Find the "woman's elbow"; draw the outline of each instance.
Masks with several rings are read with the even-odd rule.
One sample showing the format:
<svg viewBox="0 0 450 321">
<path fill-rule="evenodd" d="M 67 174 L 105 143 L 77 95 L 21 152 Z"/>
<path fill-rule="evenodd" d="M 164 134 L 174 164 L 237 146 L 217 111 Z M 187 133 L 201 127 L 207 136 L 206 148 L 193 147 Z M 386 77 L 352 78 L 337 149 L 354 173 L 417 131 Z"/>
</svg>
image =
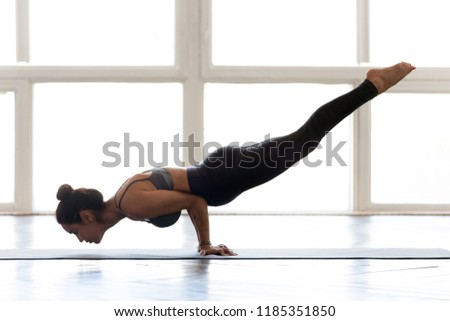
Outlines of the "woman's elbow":
<svg viewBox="0 0 450 321">
<path fill-rule="evenodd" d="M 188 211 L 195 208 L 202 207 L 206 207 L 208 206 L 207 201 L 203 198 L 198 196 L 194 196 L 189 207 L 187 209 Z"/>
</svg>

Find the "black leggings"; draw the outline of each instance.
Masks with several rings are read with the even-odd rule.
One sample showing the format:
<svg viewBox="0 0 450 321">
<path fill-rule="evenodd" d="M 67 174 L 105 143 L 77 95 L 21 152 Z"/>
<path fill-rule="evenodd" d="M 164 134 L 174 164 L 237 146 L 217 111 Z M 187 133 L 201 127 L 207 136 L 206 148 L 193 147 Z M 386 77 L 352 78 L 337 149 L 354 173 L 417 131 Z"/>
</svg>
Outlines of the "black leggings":
<svg viewBox="0 0 450 321">
<path fill-rule="evenodd" d="M 362 84 L 353 90 L 327 103 L 315 111 L 302 127 L 288 135 L 275 138 L 271 138 L 260 143 L 244 147 L 230 146 L 221 147 L 207 156 L 203 162 L 187 168 L 188 181 L 192 193 L 202 197 L 207 201 L 208 205 L 215 206 L 223 205 L 230 202 L 243 192 L 254 187 L 269 181 L 282 173 L 307 155 L 317 147 L 321 139 L 335 126 L 358 108 L 373 98 L 378 94 L 377 89 L 369 80 L 365 80 Z"/>
</svg>

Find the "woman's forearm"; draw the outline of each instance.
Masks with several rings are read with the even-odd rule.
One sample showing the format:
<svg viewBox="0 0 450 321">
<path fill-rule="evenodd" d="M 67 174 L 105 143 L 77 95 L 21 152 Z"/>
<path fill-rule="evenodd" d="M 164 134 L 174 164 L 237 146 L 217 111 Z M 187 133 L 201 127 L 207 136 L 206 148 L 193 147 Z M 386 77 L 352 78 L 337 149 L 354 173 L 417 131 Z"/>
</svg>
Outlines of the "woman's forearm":
<svg viewBox="0 0 450 321">
<path fill-rule="evenodd" d="M 199 244 L 199 247 L 206 245 L 211 245 L 210 238 L 208 209 L 206 201 L 202 198 L 198 197 L 187 210 L 190 217 L 192 221 L 196 231 Z"/>
<path fill-rule="evenodd" d="M 207 255 L 223 255 L 221 256 L 229 255 L 233 256 L 238 254 L 235 253 L 224 244 L 220 244 L 216 246 L 213 246 L 210 241 L 209 220 L 208 210 L 208 206 L 206 200 L 202 198 L 198 197 L 191 204 L 187 209 L 196 231 L 199 243 L 198 247 L 198 251 L 202 256 Z"/>
</svg>

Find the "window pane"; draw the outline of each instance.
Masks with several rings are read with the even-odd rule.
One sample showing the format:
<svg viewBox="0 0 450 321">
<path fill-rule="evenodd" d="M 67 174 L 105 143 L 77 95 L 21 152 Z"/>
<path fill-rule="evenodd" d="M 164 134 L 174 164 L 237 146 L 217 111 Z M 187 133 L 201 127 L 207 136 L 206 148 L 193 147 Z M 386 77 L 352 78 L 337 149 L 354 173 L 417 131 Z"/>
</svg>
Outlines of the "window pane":
<svg viewBox="0 0 450 321">
<path fill-rule="evenodd" d="M 16 50 L 15 46 L 16 44 L 15 36 L 16 38 L 16 26 L 15 28 L 16 21 L 15 4 L 15 0 L 2 0 L 0 3 L 0 43 L 1 41 L 0 49 L 0 64 L 12 63 L 16 61 L 16 56 L 15 58 Z"/>
<path fill-rule="evenodd" d="M 450 47 L 447 40 L 450 27 L 450 21 L 448 17 L 448 0 L 437 0 L 417 1 L 399 0 L 395 1 L 387 0 L 370 1 L 371 17 L 371 61 L 382 65 L 403 60 L 409 61 L 415 65 L 432 66 L 449 66 Z"/>
<path fill-rule="evenodd" d="M 356 64 L 356 9 L 354 0 L 318 0 L 312 1 L 294 0 L 212 0 L 212 41 L 213 61 L 215 65 L 343 65 Z"/>
<path fill-rule="evenodd" d="M 0 148 L 1 152 L 0 163 L 0 203 L 10 203 L 14 202 L 14 185 L 15 162 L 15 96 L 13 92 L 7 92 L 5 93 L 0 91 Z"/>
<path fill-rule="evenodd" d="M 372 197 L 373 203 L 420 203 L 429 204 L 450 203 L 449 193 L 450 189 L 450 136 L 448 130 L 448 121 L 450 117 L 450 95 L 438 94 L 387 94 L 377 98 L 372 105 Z"/>
<path fill-rule="evenodd" d="M 135 173 L 160 165 L 176 165 L 180 157 L 174 154 L 170 144 L 181 131 L 182 115 L 181 84 L 121 84 L 89 83 L 83 84 L 35 84 L 34 95 L 34 122 L 33 127 L 34 149 L 33 156 L 34 210 L 39 211 L 54 210 L 57 202 L 55 197 L 57 189 L 61 184 L 68 183 L 75 187 L 91 187 L 100 190 L 106 199 L 113 195 L 124 180 Z"/>
<path fill-rule="evenodd" d="M 116 64 L 133 65 L 174 65 L 174 0 L 41 0 L 30 1 L 31 37 L 31 62 L 42 64 L 79 64 L 112 65 Z"/>
<path fill-rule="evenodd" d="M 268 133 L 272 137 L 288 134 L 300 127 L 315 110 L 323 104 L 350 89 L 348 85 L 336 85 L 330 86 L 309 84 L 251 85 L 207 84 L 205 92 L 205 143 L 216 142 L 222 146 L 235 142 L 242 146 L 248 142 L 258 142 L 263 140 Z M 346 119 L 334 129 L 327 139 L 321 141 L 322 149 L 318 149 L 308 156 L 307 163 L 303 161 L 268 183 L 246 192 L 231 203 L 216 210 L 222 212 L 254 212 L 287 213 L 323 211 L 340 212 L 349 210 L 351 161 L 350 160 L 350 120 Z M 341 141 L 344 145 L 337 153 L 346 164 L 339 163 L 336 158 L 331 158 L 327 165 L 327 151 L 338 146 Z M 323 162 L 318 166 L 311 166 L 311 163 Z"/>
</svg>

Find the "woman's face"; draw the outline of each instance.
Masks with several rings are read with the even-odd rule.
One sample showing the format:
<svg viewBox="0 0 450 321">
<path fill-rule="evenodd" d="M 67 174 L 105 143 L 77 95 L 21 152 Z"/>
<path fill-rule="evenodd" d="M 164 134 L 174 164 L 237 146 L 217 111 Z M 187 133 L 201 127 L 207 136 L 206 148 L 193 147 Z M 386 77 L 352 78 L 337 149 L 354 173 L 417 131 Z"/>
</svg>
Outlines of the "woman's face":
<svg viewBox="0 0 450 321">
<path fill-rule="evenodd" d="M 100 229 L 100 225 L 97 223 L 92 223 L 88 224 L 84 223 L 77 223 L 73 224 L 61 224 L 64 230 L 70 234 L 74 234 L 78 239 L 81 242 L 85 241 L 89 243 L 94 243 L 99 244 L 101 241 L 104 234 L 104 231 Z"/>
<path fill-rule="evenodd" d="M 89 243 L 94 243 L 99 244 L 101 241 L 105 232 L 103 225 L 98 222 L 93 215 L 81 215 L 82 220 L 80 223 L 68 224 L 61 224 L 64 230 L 70 234 L 74 234 L 78 239 L 81 242 L 85 241 Z"/>
</svg>

